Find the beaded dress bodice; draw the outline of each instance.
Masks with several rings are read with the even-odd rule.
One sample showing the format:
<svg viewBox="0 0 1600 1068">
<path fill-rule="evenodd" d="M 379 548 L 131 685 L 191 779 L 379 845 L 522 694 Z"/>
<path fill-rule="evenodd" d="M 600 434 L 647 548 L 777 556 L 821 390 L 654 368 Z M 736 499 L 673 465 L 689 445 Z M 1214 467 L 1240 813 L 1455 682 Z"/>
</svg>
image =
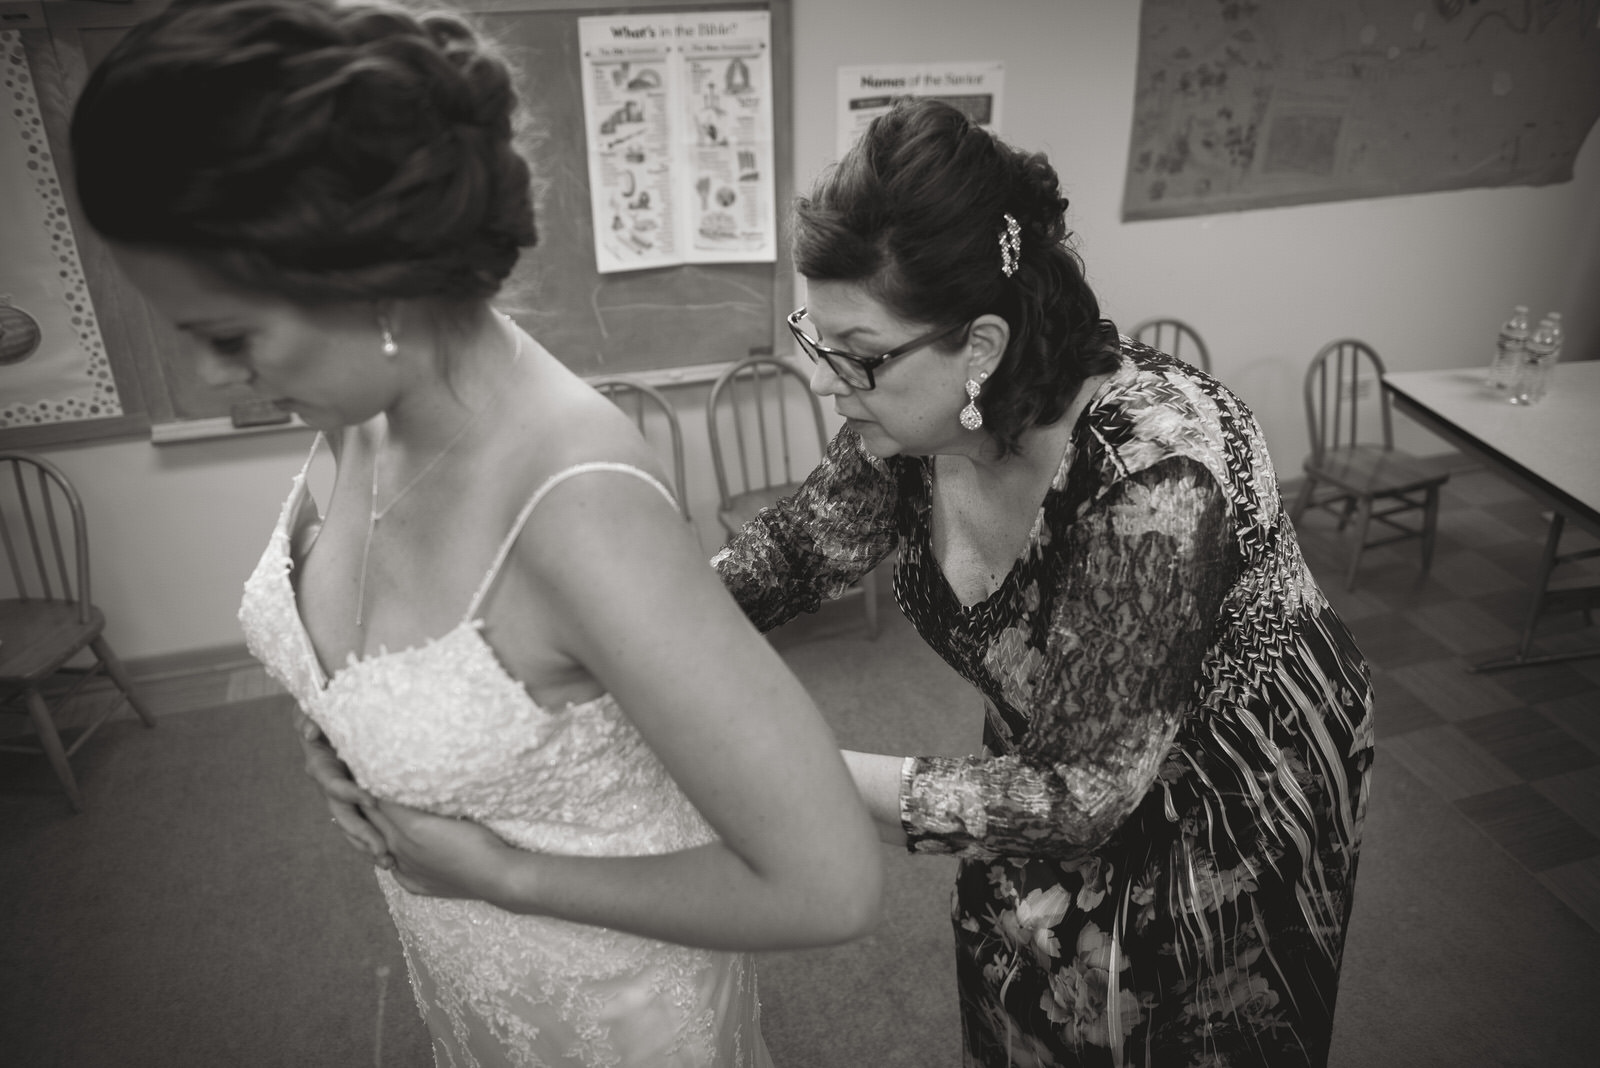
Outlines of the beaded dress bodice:
<svg viewBox="0 0 1600 1068">
<path fill-rule="evenodd" d="M 576 855 L 644 855 L 681 850 L 713 840 L 712 832 L 609 694 L 558 709 L 543 709 L 505 669 L 482 633 L 477 611 L 534 506 L 561 479 L 597 471 L 624 472 L 662 486 L 642 471 L 619 464 L 583 464 L 557 474 L 529 499 L 457 626 L 425 644 L 350 660 L 330 674 L 324 670 L 301 619 L 292 580 L 291 525 L 306 491 L 305 470 L 298 475 L 265 552 L 246 584 L 239 617 L 250 649 L 323 731 L 359 783 L 373 795 L 435 813 L 473 819 L 523 850 Z M 414 991 L 432 1033 L 439 1065 L 760 1065 L 766 1063 L 758 1029 L 753 967 L 743 955 L 698 950 L 546 917 L 517 915 L 483 902 L 412 896 L 382 870 L 377 875 L 407 953 Z"/>
</svg>

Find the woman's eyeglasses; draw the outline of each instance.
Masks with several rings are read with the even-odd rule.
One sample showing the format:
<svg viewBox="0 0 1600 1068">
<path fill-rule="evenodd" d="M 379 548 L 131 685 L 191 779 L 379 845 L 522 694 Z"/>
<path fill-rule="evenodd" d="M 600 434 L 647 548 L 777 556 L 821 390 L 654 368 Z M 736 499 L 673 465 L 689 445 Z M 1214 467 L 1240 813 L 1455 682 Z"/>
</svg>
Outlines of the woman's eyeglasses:
<svg viewBox="0 0 1600 1068">
<path fill-rule="evenodd" d="M 814 332 L 815 326 L 805 319 L 806 309 L 803 305 L 787 317 L 787 324 L 801 348 L 812 361 L 823 360 L 837 375 L 854 389 L 866 391 L 875 388 L 874 370 L 889 360 L 914 351 L 966 328 L 968 324 L 962 323 L 917 337 L 889 351 L 876 356 L 864 357 L 822 345 Z"/>
</svg>

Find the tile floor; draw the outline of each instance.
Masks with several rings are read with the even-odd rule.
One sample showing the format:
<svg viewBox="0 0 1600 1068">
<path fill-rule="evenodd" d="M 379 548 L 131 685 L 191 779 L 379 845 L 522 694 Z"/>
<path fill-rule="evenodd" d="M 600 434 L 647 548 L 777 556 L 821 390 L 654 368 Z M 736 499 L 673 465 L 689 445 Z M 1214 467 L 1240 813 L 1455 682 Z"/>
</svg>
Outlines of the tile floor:
<svg viewBox="0 0 1600 1068">
<path fill-rule="evenodd" d="M 1373 669 L 1377 699 L 1376 723 L 1381 756 L 1397 760 L 1451 804 L 1594 928 L 1600 931 L 1600 657 L 1477 673 L 1469 665 L 1515 650 L 1549 519 L 1526 494 L 1483 469 L 1457 471 L 1443 490 L 1434 563 L 1428 580 L 1418 585 L 1419 543 L 1410 540 L 1366 552 L 1353 591 L 1343 589 L 1350 544 L 1332 512 L 1309 512 L 1300 525 L 1301 546 L 1329 597 L 1351 628 Z M 1535 634 L 1535 652 L 1600 646 L 1600 628 L 1585 624 L 1581 611 L 1545 616 Z M 1600 584 L 1600 558 L 1559 566 L 1550 583 L 1555 588 Z M 1597 542 L 1568 524 L 1561 546 L 1563 554 L 1593 547 Z"/>
<path fill-rule="evenodd" d="M 1471 661 L 1515 648 L 1549 519 L 1528 496 L 1485 470 L 1457 471 L 1444 489 L 1434 563 L 1428 580 L 1418 584 L 1419 554 L 1415 540 L 1373 549 L 1364 555 L 1354 591 L 1343 589 L 1348 546 L 1333 514 L 1314 510 L 1301 523 L 1300 535 L 1308 561 L 1370 661 L 1376 682 L 1379 749 L 1428 784 L 1592 926 L 1600 931 L 1600 657 L 1486 673 L 1469 671 Z M 199 709 L 278 692 L 257 667 L 240 664 L 216 671 L 149 681 L 143 688 L 159 713 Z M 1537 634 L 1536 650 L 1600 645 L 1600 627 L 1585 625 L 1580 612 L 1548 617 Z M 1557 571 L 1553 586 L 1600 584 L 1599 557 Z M 1563 552 L 1597 544 L 1569 525 Z M 893 612 L 884 583 L 885 610 Z"/>
</svg>

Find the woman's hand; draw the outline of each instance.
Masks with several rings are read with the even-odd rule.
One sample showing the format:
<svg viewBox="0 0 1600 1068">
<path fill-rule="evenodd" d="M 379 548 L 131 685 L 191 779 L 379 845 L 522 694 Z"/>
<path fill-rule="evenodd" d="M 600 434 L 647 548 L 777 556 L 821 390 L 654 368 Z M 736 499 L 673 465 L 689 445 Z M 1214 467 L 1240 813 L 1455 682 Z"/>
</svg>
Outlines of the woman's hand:
<svg viewBox="0 0 1600 1068">
<path fill-rule="evenodd" d="M 392 867 L 393 863 L 382 835 L 367 819 L 361 809 L 375 807 L 376 801 L 355 782 L 350 773 L 319 728 L 304 712 L 298 712 L 296 720 L 296 731 L 305 755 L 305 772 L 322 791 L 334 823 L 354 848 L 366 854 L 380 867 Z"/>
<path fill-rule="evenodd" d="M 482 825 L 466 820 L 438 816 L 391 801 L 383 801 L 364 809 L 368 822 L 382 835 L 394 863 L 392 870 L 397 882 L 411 893 L 429 896 L 482 900 L 496 903 L 508 864 L 514 856 L 532 856 L 515 849 Z"/>
</svg>

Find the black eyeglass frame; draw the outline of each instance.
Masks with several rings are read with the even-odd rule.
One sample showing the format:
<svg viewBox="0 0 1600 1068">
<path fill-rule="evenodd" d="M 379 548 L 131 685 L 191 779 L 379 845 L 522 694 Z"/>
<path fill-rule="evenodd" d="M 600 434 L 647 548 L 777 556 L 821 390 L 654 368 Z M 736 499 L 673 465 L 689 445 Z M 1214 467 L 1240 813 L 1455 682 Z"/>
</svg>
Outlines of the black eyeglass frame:
<svg viewBox="0 0 1600 1068">
<path fill-rule="evenodd" d="M 806 306 L 800 306 L 786 318 L 786 323 L 802 349 L 813 362 L 820 356 L 839 377 L 856 389 L 869 391 L 875 388 L 875 369 L 892 358 L 904 355 L 940 340 L 968 327 L 971 323 L 964 322 L 920 336 L 877 356 L 865 357 L 828 347 L 813 339 L 801 330 L 798 322 L 807 314 Z M 857 368 L 866 376 L 865 384 L 858 383 L 836 360 L 844 361 L 845 366 Z"/>
</svg>

